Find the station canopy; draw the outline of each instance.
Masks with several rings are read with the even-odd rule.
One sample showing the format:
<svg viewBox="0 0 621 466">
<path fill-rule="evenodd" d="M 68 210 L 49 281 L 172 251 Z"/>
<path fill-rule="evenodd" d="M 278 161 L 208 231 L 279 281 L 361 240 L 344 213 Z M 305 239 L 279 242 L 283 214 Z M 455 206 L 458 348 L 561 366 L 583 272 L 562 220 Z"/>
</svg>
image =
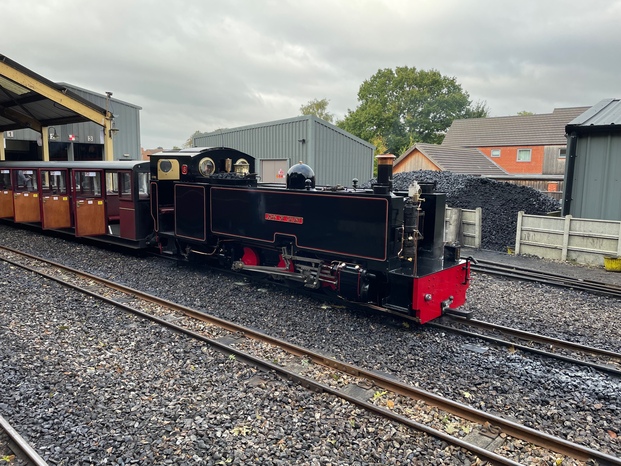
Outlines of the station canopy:
<svg viewBox="0 0 621 466">
<path fill-rule="evenodd" d="M 0 132 L 29 128 L 39 132 L 44 128 L 51 126 L 92 121 L 106 128 L 111 117 L 107 110 L 102 108 L 74 93 L 62 85 L 53 82 L 41 76 L 0 54 Z"/>
</svg>

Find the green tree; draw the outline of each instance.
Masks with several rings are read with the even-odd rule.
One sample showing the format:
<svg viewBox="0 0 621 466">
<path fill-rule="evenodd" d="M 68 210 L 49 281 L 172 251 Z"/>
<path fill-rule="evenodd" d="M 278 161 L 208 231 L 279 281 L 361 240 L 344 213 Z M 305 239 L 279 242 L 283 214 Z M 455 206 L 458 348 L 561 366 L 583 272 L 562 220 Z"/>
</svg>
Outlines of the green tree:
<svg viewBox="0 0 621 466">
<path fill-rule="evenodd" d="M 518 117 L 519 116 L 524 116 L 535 115 L 534 113 L 529 111 L 524 110 L 517 112 Z"/>
<path fill-rule="evenodd" d="M 441 75 L 438 70 L 418 70 L 413 67 L 398 67 L 394 69 L 381 69 L 369 79 L 364 81 L 358 92 L 358 107 L 354 110 L 349 110 L 343 120 L 336 123 L 339 127 L 369 142 L 380 137 L 390 153 L 400 154 L 416 142 L 440 144 L 454 119 L 482 117 L 488 116 L 489 111 L 485 103 L 472 103 L 468 94 L 454 78 Z"/>
<path fill-rule="evenodd" d="M 334 115 L 328 112 L 327 109 L 329 103 L 329 99 L 324 98 L 320 100 L 316 99 L 311 100 L 307 104 L 300 107 L 300 111 L 302 115 L 313 115 L 326 121 L 333 124 L 334 119 Z"/>
<path fill-rule="evenodd" d="M 196 130 L 185 142 L 182 147 L 184 148 L 188 148 L 193 147 L 193 141 L 195 137 L 199 136 L 204 133 L 202 131 Z"/>
<path fill-rule="evenodd" d="M 369 142 L 375 146 L 374 155 L 383 154 L 389 153 L 389 150 L 385 142 L 381 136 L 374 136 Z M 373 156 L 373 176 L 377 178 L 378 170 L 377 164 L 377 159 Z"/>
</svg>

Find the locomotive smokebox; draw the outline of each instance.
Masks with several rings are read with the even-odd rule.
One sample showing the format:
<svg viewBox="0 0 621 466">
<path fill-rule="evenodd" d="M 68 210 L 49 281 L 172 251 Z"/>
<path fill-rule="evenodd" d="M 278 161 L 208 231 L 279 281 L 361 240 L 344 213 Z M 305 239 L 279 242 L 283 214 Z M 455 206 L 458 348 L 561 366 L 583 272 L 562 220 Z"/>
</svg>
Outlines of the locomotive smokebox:
<svg viewBox="0 0 621 466">
<path fill-rule="evenodd" d="M 384 154 L 376 156 L 378 164 L 378 174 L 377 183 L 373 187 L 374 194 L 388 194 L 392 189 L 393 162 L 397 158 L 392 154 Z"/>
</svg>

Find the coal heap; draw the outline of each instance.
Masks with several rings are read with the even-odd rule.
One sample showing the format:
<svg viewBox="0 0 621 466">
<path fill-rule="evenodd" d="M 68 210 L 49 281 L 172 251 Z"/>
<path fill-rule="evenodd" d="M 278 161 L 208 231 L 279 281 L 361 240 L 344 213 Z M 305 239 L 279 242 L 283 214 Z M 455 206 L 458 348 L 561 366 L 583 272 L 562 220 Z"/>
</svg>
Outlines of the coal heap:
<svg viewBox="0 0 621 466">
<path fill-rule="evenodd" d="M 436 184 L 436 192 L 445 192 L 447 196 L 447 205 L 454 208 L 471 209 L 482 208 L 482 248 L 486 249 L 506 252 L 507 248 L 515 245 L 518 212 L 523 210 L 526 214 L 541 215 L 560 210 L 560 202 L 545 194 L 532 188 L 475 176 L 427 170 L 421 170 L 410 172 L 393 174 L 393 190 L 407 190 L 409 185 L 414 181 L 423 182 L 432 182 Z M 375 183 L 377 179 L 373 179 L 361 186 L 368 189 Z"/>
</svg>

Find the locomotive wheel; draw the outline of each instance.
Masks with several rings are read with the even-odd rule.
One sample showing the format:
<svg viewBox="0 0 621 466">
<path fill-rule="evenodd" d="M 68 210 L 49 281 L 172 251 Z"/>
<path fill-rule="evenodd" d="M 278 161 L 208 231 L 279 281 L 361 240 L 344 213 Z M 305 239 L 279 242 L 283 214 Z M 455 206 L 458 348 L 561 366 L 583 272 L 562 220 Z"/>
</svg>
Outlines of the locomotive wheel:
<svg viewBox="0 0 621 466">
<path fill-rule="evenodd" d="M 255 250 L 249 247 L 243 247 L 243 254 L 240 260 L 246 265 L 257 266 L 261 264 L 259 253 Z"/>
</svg>

